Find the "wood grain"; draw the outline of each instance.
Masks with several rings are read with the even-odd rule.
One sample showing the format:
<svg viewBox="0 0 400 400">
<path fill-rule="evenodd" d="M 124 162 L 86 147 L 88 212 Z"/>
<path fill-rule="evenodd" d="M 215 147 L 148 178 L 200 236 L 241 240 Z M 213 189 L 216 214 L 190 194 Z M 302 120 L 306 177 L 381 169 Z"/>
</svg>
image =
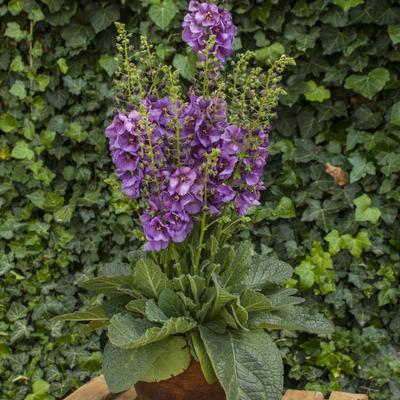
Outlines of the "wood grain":
<svg viewBox="0 0 400 400">
<path fill-rule="evenodd" d="M 140 382 L 135 385 L 137 394 L 140 400 L 222 400 L 226 400 L 225 394 L 222 388 L 218 382 L 211 385 L 207 383 L 201 371 L 200 365 L 198 362 L 192 361 L 188 369 L 182 374 L 165 381 L 154 383 L 148 383 Z"/>
<path fill-rule="evenodd" d="M 282 400 L 324 400 L 324 397 L 322 393 L 313 391 L 309 391 L 291 390 L 292 389 L 288 390 L 287 391 L 283 397 Z"/>
<path fill-rule="evenodd" d="M 368 400 L 368 396 L 364 394 L 355 394 L 339 392 L 333 391 L 335 392 L 332 392 L 329 398 L 329 400 Z"/>
<path fill-rule="evenodd" d="M 203 376 L 200 367 L 198 363 L 192 362 L 188 370 L 184 373 L 167 381 L 156 383 L 139 383 L 136 387 L 138 394 L 136 394 L 135 387 L 124 393 L 114 394 L 109 391 L 102 375 L 92 380 L 63 400 L 225 400 L 224 392 L 219 384 L 208 385 Z M 319 392 L 295 390 L 288 390 L 281 400 L 324 400 L 324 396 Z M 368 400 L 368 396 L 364 394 L 355 394 L 339 392 L 332 392 L 328 400 Z"/>
</svg>

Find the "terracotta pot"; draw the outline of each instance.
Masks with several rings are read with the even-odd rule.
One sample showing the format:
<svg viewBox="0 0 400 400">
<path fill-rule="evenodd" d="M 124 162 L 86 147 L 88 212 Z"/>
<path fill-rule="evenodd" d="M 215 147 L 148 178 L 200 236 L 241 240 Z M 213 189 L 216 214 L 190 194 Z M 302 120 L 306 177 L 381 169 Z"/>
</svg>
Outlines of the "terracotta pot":
<svg viewBox="0 0 400 400">
<path fill-rule="evenodd" d="M 192 361 L 192 362 L 188 369 L 184 371 L 184 373 L 165 381 L 150 383 L 140 382 L 135 385 L 136 392 L 138 396 L 138 400 L 226 400 L 225 394 L 219 382 L 209 385 L 203 376 L 199 362 Z"/>
</svg>

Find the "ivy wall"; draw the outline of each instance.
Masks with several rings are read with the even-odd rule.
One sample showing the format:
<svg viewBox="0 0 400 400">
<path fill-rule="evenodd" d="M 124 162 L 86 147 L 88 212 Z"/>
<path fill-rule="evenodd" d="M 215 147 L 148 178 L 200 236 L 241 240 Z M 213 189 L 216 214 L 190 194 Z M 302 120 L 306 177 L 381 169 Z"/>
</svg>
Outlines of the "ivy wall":
<svg viewBox="0 0 400 400">
<path fill-rule="evenodd" d="M 337 327 L 332 339 L 285 332 L 276 336 L 286 360 L 287 386 L 367 392 L 371 399 L 400 399 L 400 315 L 399 311 L 400 235 L 398 210 L 400 202 L 400 3 L 395 0 L 229 0 L 239 32 L 236 50 L 255 49 L 261 65 L 285 52 L 298 62 L 287 74 L 288 95 L 281 99 L 279 118 L 275 123 L 263 205 L 253 215 L 253 223 L 242 236 L 251 238 L 263 253 L 274 253 L 296 266 L 295 285 L 310 302 L 330 316 Z M 102 130 L 112 114 L 112 77 L 115 67 L 113 21 L 124 20 L 137 41 L 140 33 L 148 34 L 161 60 L 173 63 L 184 76 L 190 76 L 194 61 L 180 41 L 180 28 L 187 4 L 184 0 L 110 0 L 106 1 L 48 0 L 0 0 L 0 399 L 35 400 L 57 399 L 99 371 L 101 338 L 93 334 L 88 338 L 66 323 L 50 321 L 55 314 L 70 311 L 87 301 L 87 294 L 76 287 L 83 277 L 94 274 L 100 265 L 118 259 L 129 262 L 129 251 L 136 247 L 133 218 L 125 212 L 128 207 L 125 200 L 108 182 L 113 173 Z"/>
</svg>

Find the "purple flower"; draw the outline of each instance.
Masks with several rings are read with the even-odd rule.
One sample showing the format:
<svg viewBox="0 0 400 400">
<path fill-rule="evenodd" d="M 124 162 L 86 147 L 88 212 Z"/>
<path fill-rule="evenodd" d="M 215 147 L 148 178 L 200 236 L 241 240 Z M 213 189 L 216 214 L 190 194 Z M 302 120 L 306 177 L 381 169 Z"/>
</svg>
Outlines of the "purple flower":
<svg viewBox="0 0 400 400">
<path fill-rule="evenodd" d="M 120 171 L 133 171 L 137 168 L 139 160 L 138 156 L 136 154 L 123 151 L 118 149 L 112 154 L 112 158 L 115 165 Z"/>
<path fill-rule="evenodd" d="M 117 171 L 117 174 L 120 179 L 122 184 L 121 187 L 123 193 L 132 198 L 135 199 L 140 197 L 140 190 L 143 176 L 143 172 L 139 169 L 134 174 L 129 171 L 125 171 L 121 172 Z"/>
<path fill-rule="evenodd" d="M 239 214 L 239 215 L 244 216 L 247 212 L 248 208 L 252 205 L 258 205 L 260 204 L 258 200 L 261 194 L 257 191 L 252 191 L 246 190 L 235 197 L 235 206 Z"/>
<path fill-rule="evenodd" d="M 189 13 L 184 17 L 182 38 L 194 51 L 204 58 L 204 50 L 206 49 L 208 40 L 211 35 L 215 35 L 216 39 L 214 47 L 212 50 L 216 55 L 220 61 L 224 62 L 232 54 L 233 44 L 237 30 L 232 20 L 232 17 L 229 11 L 212 3 L 202 2 L 192 0 L 189 4 Z"/>
<path fill-rule="evenodd" d="M 175 193 L 181 196 L 188 194 L 195 181 L 197 177 L 197 172 L 189 167 L 178 167 L 175 171 L 169 178 L 169 192 L 171 195 Z"/>
<path fill-rule="evenodd" d="M 225 180 L 231 177 L 232 175 L 237 162 L 237 157 L 235 156 L 231 156 L 225 153 L 221 153 L 217 163 L 217 175 L 221 180 Z"/>
<path fill-rule="evenodd" d="M 144 213 L 140 218 L 143 225 L 143 229 L 145 236 L 148 241 L 144 246 L 146 250 L 160 251 L 161 249 L 165 249 L 168 245 L 170 240 L 170 236 L 168 231 L 167 224 L 162 220 L 161 216 L 157 216 L 153 217 L 147 213 Z"/>
<path fill-rule="evenodd" d="M 193 224 L 191 217 L 187 214 L 183 212 L 178 213 L 174 212 L 169 212 L 165 214 L 164 219 L 168 224 L 167 226 L 168 232 L 170 237 L 173 242 L 178 243 L 183 242 L 187 237 L 190 231 L 192 230 Z"/>
<path fill-rule="evenodd" d="M 221 137 L 223 141 L 223 149 L 230 154 L 237 154 L 241 152 L 245 143 L 246 137 L 246 132 L 243 128 L 236 125 L 229 125 L 225 128 Z"/>
</svg>

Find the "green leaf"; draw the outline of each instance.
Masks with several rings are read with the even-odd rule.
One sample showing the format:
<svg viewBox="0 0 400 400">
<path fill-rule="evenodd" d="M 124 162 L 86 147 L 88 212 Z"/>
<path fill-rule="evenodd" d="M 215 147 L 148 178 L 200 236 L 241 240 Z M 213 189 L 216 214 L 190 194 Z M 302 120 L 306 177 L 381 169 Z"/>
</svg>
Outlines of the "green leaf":
<svg viewBox="0 0 400 400">
<path fill-rule="evenodd" d="M 327 89 L 323 86 L 319 86 L 313 81 L 311 80 L 307 82 L 308 88 L 307 93 L 306 91 L 304 95 L 307 100 L 313 102 L 322 102 L 326 100 L 331 98 L 331 93 L 329 89 Z"/>
<path fill-rule="evenodd" d="M 391 124 L 398 126 L 400 126 L 400 102 L 397 102 L 392 106 L 390 116 L 390 120 Z"/>
<path fill-rule="evenodd" d="M 66 74 L 68 71 L 68 65 L 65 59 L 63 58 L 61 58 L 57 60 L 57 64 L 62 74 Z"/>
<path fill-rule="evenodd" d="M 350 174 L 350 184 L 358 181 L 364 177 L 368 174 L 371 175 L 375 175 L 376 171 L 375 165 L 371 161 L 367 161 L 364 157 L 357 153 L 356 154 L 348 158 L 349 162 L 354 166 Z"/>
<path fill-rule="evenodd" d="M 0 116 L 0 130 L 1 130 L 6 133 L 9 133 L 14 131 L 18 128 L 19 124 L 17 120 L 13 115 L 5 113 L 1 113 Z"/>
<path fill-rule="evenodd" d="M 332 255 L 336 255 L 342 249 L 341 244 L 342 240 L 337 230 L 333 230 L 327 235 L 326 235 L 324 239 L 329 243 L 329 253 Z"/>
<path fill-rule="evenodd" d="M 116 58 L 107 54 L 102 54 L 98 61 L 98 62 L 100 66 L 108 75 L 110 77 L 113 75 L 118 65 L 118 62 Z"/>
<path fill-rule="evenodd" d="M 290 279 L 293 273 L 293 268 L 288 264 L 275 258 L 268 256 L 257 255 L 253 257 L 249 274 L 246 280 L 246 286 L 253 289 L 259 289 L 268 284 L 283 284 L 289 279 Z"/>
<path fill-rule="evenodd" d="M 192 343 L 196 356 L 199 361 L 203 374 L 207 382 L 211 384 L 218 380 L 210 359 L 208 355 L 204 344 L 202 340 L 198 331 L 196 331 L 191 334 Z"/>
<path fill-rule="evenodd" d="M 21 100 L 25 99 L 27 95 L 24 83 L 20 80 L 16 80 L 12 86 L 11 87 L 9 91 L 12 95 L 20 99 Z"/>
<path fill-rule="evenodd" d="M 181 317 L 179 318 L 172 318 L 168 320 L 160 327 L 146 320 L 136 319 L 126 313 L 122 314 L 116 314 L 111 318 L 108 334 L 110 342 L 115 346 L 128 349 L 133 349 L 141 347 L 153 342 L 159 341 L 174 335 L 187 332 L 196 327 L 196 324 Z"/>
<path fill-rule="evenodd" d="M 89 42 L 93 37 L 94 33 L 90 26 L 76 23 L 72 23 L 67 25 L 61 29 L 61 36 L 65 41 L 65 46 L 73 48 L 86 48 Z"/>
<path fill-rule="evenodd" d="M 90 3 L 86 9 L 87 16 L 95 32 L 98 33 L 104 30 L 110 26 L 114 22 L 119 20 L 120 16 L 120 8 L 117 4 L 113 4 L 103 5 L 99 3 L 93 2 L 95 3 Z"/>
<path fill-rule="evenodd" d="M 60 315 L 53 318 L 54 320 L 65 321 L 106 321 L 109 319 L 102 306 L 98 305 L 90 308 L 90 309 L 83 311 L 79 311 L 71 313 Z"/>
<path fill-rule="evenodd" d="M 255 56 L 257 60 L 258 61 L 262 62 L 271 61 L 275 61 L 279 59 L 281 55 L 285 54 L 285 49 L 283 45 L 278 42 L 276 42 L 272 44 L 272 45 L 264 47 L 255 51 Z"/>
<path fill-rule="evenodd" d="M 158 357 L 147 371 L 145 375 L 141 380 L 145 382 L 157 382 L 169 379 L 182 373 L 189 367 L 192 357 L 188 346 L 184 338 L 175 336 L 164 341 L 165 343 L 163 347 L 164 351 Z"/>
<path fill-rule="evenodd" d="M 248 289 L 244 292 L 243 292 L 240 298 L 240 304 L 249 312 L 264 310 L 272 309 L 272 304 L 270 300 L 266 296 L 261 293 Z"/>
<path fill-rule="evenodd" d="M 380 67 L 381 68 L 376 68 L 371 71 L 366 75 L 350 75 L 345 81 L 345 89 L 351 89 L 365 97 L 371 99 L 379 92 L 384 88 L 386 84 L 390 79 L 390 75 L 388 70 Z"/>
<path fill-rule="evenodd" d="M 359 222 L 363 222 L 368 221 L 376 224 L 381 216 L 381 212 L 378 208 L 374 207 L 370 207 L 372 202 L 370 198 L 367 194 L 363 194 L 352 201 L 356 207 L 355 216 L 355 220 Z"/>
<path fill-rule="evenodd" d="M 255 330 L 243 333 L 234 333 L 229 330 L 227 334 L 219 335 L 204 327 L 200 327 L 200 333 L 213 367 L 218 379 L 225 391 L 228 400 L 280 400 L 282 396 L 283 382 L 283 366 L 280 353 L 273 341 L 267 333 L 261 330 Z"/>
<path fill-rule="evenodd" d="M 124 349 L 116 347 L 109 343 L 105 346 L 103 357 L 103 372 L 108 388 L 114 393 L 125 391 L 132 387 L 134 384 L 143 379 L 149 369 L 158 357 L 164 352 L 166 341 L 160 341 L 162 342 L 152 343 L 146 346 L 136 349 Z"/>
<path fill-rule="evenodd" d="M 41 190 L 38 190 L 26 196 L 35 206 L 46 211 L 53 212 L 59 209 L 64 203 L 64 198 L 56 193 L 52 192 L 45 192 Z"/>
<path fill-rule="evenodd" d="M 32 390 L 35 395 L 35 396 L 39 397 L 39 399 L 44 395 L 48 393 L 50 386 L 50 384 L 49 383 L 45 381 L 40 379 L 40 380 L 35 381 L 32 386 Z"/>
<path fill-rule="evenodd" d="M 165 0 L 160 3 L 152 5 L 149 10 L 149 15 L 153 22 L 162 29 L 165 30 L 168 26 L 176 14 L 177 14 L 178 10 L 173 0 Z"/>
<path fill-rule="evenodd" d="M 187 55 L 177 54 L 174 57 L 173 61 L 173 65 L 179 72 L 182 76 L 188 80 L 192 80 L 191 79 L 196 70 L 196 68 L 197 56 L 193 53 L 188 53 Z"/>
<path fill-rule="evenodd" d="M 31 160 L 33 159 L 35 154 L 33 150 L 31 150 L 28 144 L 24 141 L 17 141 L 17 142 L 13 149 L 11 153 L 11 156 L 16 159 L 23 160 Z"/>
<path fill-rule="evenodd" d="M 341 237 L 341 247 L 349 251 L 355 259 L 359 259 L 361 257 L 363 250 L 368 249 L 372 245 L 369 239 L 369 236 L 367 232 L 360 232 L 353 238 L 350 234 L 346 234 Z"/>
<path fill-rule="evenodd" d="M 334 0 L 334 4 L 335 4 L 341 8 L 346 12 L 350 9 L 364 3 L 364 0 Z"/>
<path fill-rule="evenodd" d="M 232 261 L 227 267 L 225 271 L 221 275 L 222 280 L 224 288 L 231 292 L 238 292 L 242 291 L 245 287 L 245 279 L 248 274 L 251 267 L 252 259 L 254 252 L 252 243 L 247 242 L 241 242 L 235 254 L 235 257 Z"/>
<path fill-rule="evenodd" d="M 4 35 L 10 38 L 14 39 L 18 42 L 26 38 L 28 34 L 26 31 L 22 31 L 20 26 L 18 23 L 14 22 L 7 22 L 7 27 L 5 31 Z"/>
<path fill-rule="evenodd" d="M 316 312 L 306 308 L 298 306 L 292 306 L 276 311 L 261 311 L 250 315 L 249 325 L 253 327 L 267 329 L 274 329 L 297 330 L 319 334 L 329 334 L 333 333 L 333 324 L 322 315 Z"/>
<path fill-rule="evenodd" d="M 145 295 L 149 297 L 158 298 L 162 290 L 171 286 L 171 284 L 166 274 L 162 272 L 160 267 L 153 261 L 149 259 L 140 259 L 135 266 L 134 275 L 134 279 L 136 287 Z"/>
<path fill-rule="evenodd" d="M 146 301 L 145 308 L 145 315 L 146 317 L 149 321 L 162 323 L 168 320 L 168 318 L 154 300 L 155 299 L 151 299 Z"/>
<path fill-rule="evenodd" d="M 132 277 L 128 277 L 124 275 L 122 276 L 102 276 L 93 278 L 80 283 L 80 286 L 84 288 L 89 291 L 100 294 L 104 294 L 110 296 L 117 296 L 128 291 L 123 290 L 133 284 Z"/>
<path fill-rule="evenodd" d="M 54 213 L 54 220 L 58 223 L 68 223 L 70 222 L 72 217 L 75 210 L 75 204 L 71 203 L 71 204 L 66 205 L 61 208 Z"/>
<path fill-rule="evenodd" d="M 399 44 L 400 42 L 400 24 L 396 25 L 392 25 L 388 26 L 387 30 L 391 40 L 394 45 Z"/>
<path fill-rule="evenodd" d="M 162 290 L 159 297 L 158 304 L 164 313 L 169 317 L 177 317 L 181 316 L 185 314 L 185 309 L 181 299 L 179 297 L 175 292 L 175 291 L 169 288 L 165 288 L 167 289 Z"/>
<path fill-rule="evenodd" d="M 79 143 L 80 143 L 87 139 L 88 135 L 88 133 L 87 132 L 82 130 L 82 126 L 78 123 L 74 122 L 71 122 L 68 126 L 66 130 L 64 132 L 64 136 L 68 137 L 75 140 Z"/>
<path fill-rule="evenodd" d="M 131 312 L 140 316 L 145 316 L 146 312 L 146 304 L 147 300 L 145 299 L 135 299 L 126 304 L 126 309 Z"/>
</svg>

